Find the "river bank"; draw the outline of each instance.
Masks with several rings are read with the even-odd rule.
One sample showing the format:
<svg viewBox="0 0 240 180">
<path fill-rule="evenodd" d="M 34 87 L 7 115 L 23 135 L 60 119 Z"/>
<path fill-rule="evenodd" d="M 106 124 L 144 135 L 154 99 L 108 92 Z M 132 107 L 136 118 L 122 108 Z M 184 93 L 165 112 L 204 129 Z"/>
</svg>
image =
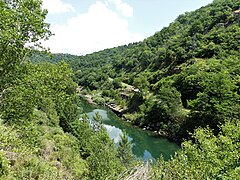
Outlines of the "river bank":
<svg viewBox="0 0 240 180">
<path fill-rule="evenodd" d="M 119 142 L 124 131 L 127 133 L 129 141 L 131 142 L 133 152 L 136 157 L 145 160 L 143 161 L 158 159 L 162 154 L 165 160 L 167 160 L 180 148 L 179 144 L 168 140 L 168 139 L 160 136 L 153 132 L 146 130 L 142 130 L 142 129 L 127 122 L 122 120 L 122 118 L 120 118 L 106 106 L 100 106 L 95 104 L 91 104 L 85 99 L 81 99 L 81 105 L 83 112 L 87 114 L 91 120 L 97 114 L 101 115 L 103 120 L 102 122 L 108 133 L 110 138 L 111 138 L 116 146 Z"/>
<path fill-rule="evenodd" d="M 175 137 L 171 135 L 165 131 L 161 129 L 157 129 L 153 127 L 147 126 L 141 126 L 137 125 L 134 123 L 132 123 L 132 121 L 126 113 L 125 115 L 126 110 L 123 110 L 125 109 L 119 107 L 119 105 L 112 103 L 107 103 L 103 104 L 103 102 L 99 103 L 95 102 L 93 97 L 95 96 L 88 94 L 84 94 L 78 93 L 79 97 L 80 97 L 86 101 L 90 104 L 93 105 L 97 105 L 106 107 L 115 113 L 121 120 L 131 124 L 133 127 L 142 129 L 144 131 L 149 131 L 155 135 L 163 138 L 167 138 L 167 139 L 180 145 L 181 141 L 180 141 Z"/>
</svg>

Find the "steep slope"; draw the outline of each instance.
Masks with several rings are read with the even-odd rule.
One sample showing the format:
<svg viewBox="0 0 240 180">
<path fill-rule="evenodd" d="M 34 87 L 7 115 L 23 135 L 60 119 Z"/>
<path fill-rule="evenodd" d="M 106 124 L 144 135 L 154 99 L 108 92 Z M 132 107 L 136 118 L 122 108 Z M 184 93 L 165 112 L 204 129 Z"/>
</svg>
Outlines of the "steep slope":
<svg viewBox="0 0 240 180">
<path fill-rule="evenodd" d="M 80 117 L 79 98 L 76 93 L 77 84 L 73 80 L 73 72 L 69 65 L 63 62 L 52 64 L 48 62 L 43 62 L 34 64 L 27 61 L 26 57 L 32 52 L 34 48 L 39 49 L 40 45 L 39 40 L 47 39 L 51 33 L 48 24 L 44 22 L 47 11 L 43 9 L 41 0 L 12 0 L 4 1 L 0 0 L 0 17 L 1 21 L 0 26 L 0 179 L 47 179 L 51 180 L 60 179 L 114 179 L 126 166 L 121 161 L 122 156 L 115 148 L 105 129 L 100 122 L 93 127 L 91 126 L 88 117 Z M 29 43 L 33 46 L 29 48 Z"/>
<path fill-rule="evenodd" d="M 239 76 L 239 39 L 240 35 L 239 18 L 239 7 L 240 3 L 235 0 L 230 1 L 215 1 L 211 4 L 192 12 L 181 15 L 172 23 L 168 26 L 142 42 L 131 45 L 124 51 L 119 51 L 120 48 L 115 48 L 83 57 L 80 61 L 99 62 L 98 66 L 91 65 L 87 68 L 82 64 L 76 74 L 78 83 L 91 89 L 103 89 L 102 96 L 106 96 L 118 100 L 113 102 L 127 107 L 125 113 L 125 117 L 129 119 L 134 123 L 143 126 L 149 126 L 156 130 L 164 130 L 172 136 L 186 137 L 186 130 L 192 131 L 196 127 L 210 125 L 212 128 L 217 129 L 217 125 L 230 115 L 233 118 L 239 118 Z M 115 78 L 116 81 L 122 81 L 132 85 L 139 89 L 139 92 L 129 93 L 126 99 L 122 99 L 122 88 L 114 84 L 112 86 L 107 77 Z M 108 57 L 108 55 L 115 51 L 119 52 L 113 56 Z M 106 53 L 106 57 L 102 56 L 98 57 L 98 55 Z"/>
<path fill-rule="evenodd" d="M 239 2 L 231 0 L 216 0 L 211 4 L 196 11 L 182 15 L 168 27 L 142 42 L 111 49 L 80 57 L 62 54 L 53 55 L 53 59 L 46 58 L 41 54 L 35 54 L 35 61 L 51 61 L 57 64 L 43 63 L 28 63 L 22 59 L 29 51 L 25 47 L 21 37 L 29 38 L 33 36 L 25 37 L 27 32 L 34 30 L 41 33 L 48 33 L 46 24 L 44 31 L 30 21 L 31 29 L 14 26 L 16 21 L 20 24 L 39 16 L 34 16 L 32 10 L 44 19 L 45 15 L 41 8 L 41 1 L 21 0 L 0 1 L 1 12 L 0 16 L 7 20 L 1 24 L 0 36 L 5 38 L 0 40 L 1 59 L 0 68 L 1 72 L 0 86 L 0 179 L 130 179 L 138 177 L 149 179 L 238 179 L 240 174 L 239 153 L 240 126 L 239 122 L 240 102 L 239 93 L 240 79 L 239 46 Z M 76 94 L 76 84 L 72 81 L 73 72 L 65 62 L 57 62 L 63 58 L 74 67 L 75 73 L 75 79 L 79 85 L 86 88 L 79 93 L 91 94 L 96 102 L 109 103 L 123 108 L 123 116 L 140 126 L 144 126 L 157 130 L 161 133 L 175 138 L 188 137 L 187 131 L 194 131 L 191 140 L 184 142 L 180 151 L 168 162 L 160 158 L 154 165 L 136 165 L 128 164 L 129 149 L 123 148 L 115 149 L 105 130 L 100 123 L 92 127 L 87 118 L 83 116 L 79 118 L 78 98 Z M 123 135 L 121 145 L 130 147 L 127 136 Z M 101 122 L 101 117 L 96 116 L 95 120 Z M 199 126 L 209 126 L 208 128 L 195 128 Z M 21 18 L 23 14 L 31 17 Z M 20 39 L 13 39 L 11 35 Z M 5 40 L 11 44 L 6 45 Z"/>
<path fill-rule="evenodd" d="M 121 110 L 125 118 L 140 126 L 147 126 L 149 128 L 179 139 L 183 137 L 187 137 L 187 131 L 193 131 L 195 127 L 208 125 L 217 131 L 218 124 L 228 117 L 235 118 L 239 118 L 239 70 L 240 62 L 239 58 L 240 16 L 239 10 L 240 2 L 236 0 L 216 0 L 212 3 L 193 12 L 189 12 L 179 16 L 173 23 L 141 42 L 115 48 L 105 50 L 84 56 L 76 57 L 69 56 L 65 58 L 71 65 L 75 71 L 76 81 L 79 85 L 86 88 L 83 93 L 92 94 L 95 101 L 99 103 L 104 103 Z M 54 55 L 57 60 L 59 55 Z"/>
<path fill-rule="evenodd" d="M 5 93 L 0 105 L 0 112 L 1 116 L 0 121 L 0 179 L 100 179 L 111 178 L 115 176 L 125 169 L 112 142 L 109 137 L 106 130 L 100 123 L 93 127 L 90 124 L 90 120 L 85 116 L 80 117 L 79 102 L 79 98 L 76 94 L 76 85 L 72 79 L 73 72 L 66 63 L 61 62 L 56 64 L 45 63 L 31 64 L 24 64 L 21 68 L 21 76 L 15 81 L 15 85 Z"/>
</svg>

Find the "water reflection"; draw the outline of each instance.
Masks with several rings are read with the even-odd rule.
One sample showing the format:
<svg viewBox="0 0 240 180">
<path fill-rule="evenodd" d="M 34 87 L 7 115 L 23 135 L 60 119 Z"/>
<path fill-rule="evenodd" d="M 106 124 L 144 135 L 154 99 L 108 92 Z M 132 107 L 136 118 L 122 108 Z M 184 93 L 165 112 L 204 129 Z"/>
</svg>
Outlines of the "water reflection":
<svg viewBox="0 0 240 180">
<path fill-rule="evenodd" d="M 116 126 L 105 125 L 104 126 L 106 129 L 108 133 L 110 138 L 113 139 L 115 144 L 118 144 L 121 139 L 120 137 L 123 133 L 121 129 L 114 127 Z"/>
<path fill-rule="evenodd" d="M 153 158 L 150 152 L 146 150 L 144 152 L 143 159 L 148 159 L 146 160 L 150 159 L 154 159 Z"/>
<path fill-rule="evenodd" d="M 138 128 L 134 127 L 127 123 L 119 119 L 115 114 L 110 111 L 108 111 L 101 109 L 94 109 L 86 114 L 92 119 L 94 118 L 93 117 L 97 112 L 102 116 L 104 125 L 111 139 L 113 139 L 114 143 L 117 145 L 121 138 L 120 137 L 123 133 L 123 129 L 127 133 L 129 137 L 129 141 L 131 141 L 133 145 L 132 149 L 134 154 L 139 158 L 146 160 L 159 158 L 161 154 L 162 154 L 165 160 L 169 159 L 171 155 L 173 155 L 179 147 L 178 145 L 172 142 L 170 142 L 166 139 L 165 138 L 155 137 L 152 133 L 144 131 Z"/>
</svg>

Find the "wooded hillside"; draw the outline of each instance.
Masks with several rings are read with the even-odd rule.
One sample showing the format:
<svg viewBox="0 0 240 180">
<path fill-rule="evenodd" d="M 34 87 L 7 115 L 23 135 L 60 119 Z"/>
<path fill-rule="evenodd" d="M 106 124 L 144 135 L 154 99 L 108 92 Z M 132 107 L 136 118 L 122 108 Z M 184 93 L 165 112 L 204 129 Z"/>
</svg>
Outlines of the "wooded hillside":
<svg viewBox="0 0 240 180">
<path fill-rule="evenodd" d="M 62 54 L 53 55 L 51 60 L 56 62 L 61 58 L 70 63 L 75 73 L 75 80 L 79 86 L 83 86 L 86 90 L 85 94 L 92 94 L 95 101 L 100 104 L 112 104 L 123 110 L 123 116 L 134 124 L 162 132 L 175 139 L 181 140 L 188 137 L 188 131 L 192 132 L 198 126 L 204 127 L 209 126 L 217 132 L 218 127 L 225 119 L 229 119 L 239 118 L 240 107 L 239 98 L 240 93 L 239 89 L 240 61 L 239 57 L 240 47 L 239 45 L 240 31 L 239 25 L 240 21 L 240 15 L 239 10 L 240 2 L 236 0 L 215 0 L 214 2 L 193 12 L 188 12 L 178 17 L 173 23 L 141 42 L 104 50 L 99 52 L 80 57 Z M 134 88 L 126 88 L 123 83 L 130 85 Z"/>
<path fill-rule="evenodd" d="M 140 176 L 149 179 L 239 179 L 240 171 L 240 146 L 239 142 L 240 136 L 240 62 L 239 58 L 240 22 L 239 0 L 216 0 L 207 6 L 180 16 L 167 27 L 141 42 L 105 50 L 84 56 L 74 56 L 67 54 L 54 54 L 49 57 L 45 53 L 35 51 L 42 47 L 38 40 L 46 40 L 51 34 L 48 24 L 44 22 L 47 12 L 42 10 L 42 0 L 0 0 L 0 153 L 0 179 L 129 179 Z M 170 138 L 181 141 L 186 138 L 182 144 L 182 149 L 177 152 L 171 160 L 165 161 L 161 158 L 156 160 L 155 164 L 139 162 L 131 155 L 131 145 L 126 134 L 122 136 L 118 149 L 114 146 L 101 122 L 101 117 L 97 115 L 93 118 L 96 123 L 92 126 L 89 119 L 84 115 L 80 116 L 81 112 L 79 97 L 76 92 L 77 86 L 82 95 L 90 95 L 94 101 L 100 104 L 114 105 L 123 110 L 121 115 L 136 125 L 152 129 Z"/>
</svg>

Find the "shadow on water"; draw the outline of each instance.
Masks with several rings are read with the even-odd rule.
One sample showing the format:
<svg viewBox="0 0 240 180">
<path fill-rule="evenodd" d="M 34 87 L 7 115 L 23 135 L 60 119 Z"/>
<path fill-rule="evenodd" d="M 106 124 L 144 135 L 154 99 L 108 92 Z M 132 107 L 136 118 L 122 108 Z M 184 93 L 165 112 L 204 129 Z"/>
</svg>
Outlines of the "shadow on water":
<svg viewBox="0 0 240 180">
<path fill-rule="evenodd" d="M 148 160 L 152 159 L 153 160 L 158 158 L 162 155 L 165 160 L 167 160 L 181 147 L 175 143 L 168 140 L 168 139 L 157 136 L 152 133 L 148 131 L 144 131 L 140 128 L 134 127 L 130 124 L 122 120 L 110 110 L 103 107 L 95 107 L 91 105 L 86 102 L 82 101 L 81 106 L 83 108 L 83 112 L 87 114 L 91 119 L 97 112 L 101 115 L 103 119 L 103 123 L 111 139 L 113 139 L 114 143 L 117 145 L 120 139 L 120 135 L 125 131 L 128 134 L 129 138 L 133 145 L 132 149 L 135 156 L 139 158 L 144 160 Z"/>
</svg>

